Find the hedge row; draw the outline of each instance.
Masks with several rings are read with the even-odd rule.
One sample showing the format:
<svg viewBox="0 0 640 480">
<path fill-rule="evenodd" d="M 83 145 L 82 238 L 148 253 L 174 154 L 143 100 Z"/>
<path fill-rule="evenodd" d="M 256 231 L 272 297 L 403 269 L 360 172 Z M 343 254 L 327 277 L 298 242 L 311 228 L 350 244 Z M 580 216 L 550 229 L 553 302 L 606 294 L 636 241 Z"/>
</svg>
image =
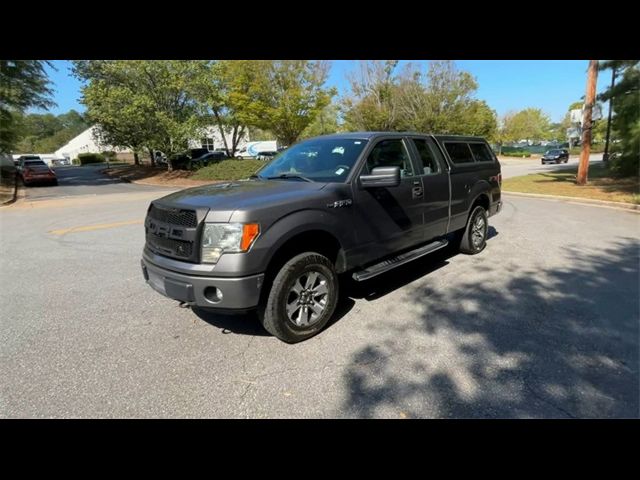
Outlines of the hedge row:
<svg viewBox="0 0 640 480">
<path fill-rule="evenodd" d="M 101 163 L 105 162 L 105 158 L 103 154 L 97 153 L 83 153 L 78 155 L 78 157 L 71 162 L 75 165 L 83 165 L 97 163 Z"/>
</svg>

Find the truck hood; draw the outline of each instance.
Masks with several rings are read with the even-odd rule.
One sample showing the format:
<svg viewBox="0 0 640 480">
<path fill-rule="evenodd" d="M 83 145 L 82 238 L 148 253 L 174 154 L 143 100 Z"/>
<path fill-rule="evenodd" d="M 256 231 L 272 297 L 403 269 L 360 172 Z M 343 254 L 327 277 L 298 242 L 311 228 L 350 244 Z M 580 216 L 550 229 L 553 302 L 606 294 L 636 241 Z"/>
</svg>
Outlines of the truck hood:
<svg viewBox="0 0 640 480">
<path fill-rule="evenodd" d="M 294 204 L 298 200 L 311 195 L 325 187 L 326 183 L 300 181 L 293 179 L 288 180 L 249 180 L 208 185 L 190 188 L 169 195 L 153 202 L 163 205 L 182 208 L 201 208 L 206 207 L 212 210 L 232 211 L 242 209 L 266 207 L 285 203 Z"/>
</svg>

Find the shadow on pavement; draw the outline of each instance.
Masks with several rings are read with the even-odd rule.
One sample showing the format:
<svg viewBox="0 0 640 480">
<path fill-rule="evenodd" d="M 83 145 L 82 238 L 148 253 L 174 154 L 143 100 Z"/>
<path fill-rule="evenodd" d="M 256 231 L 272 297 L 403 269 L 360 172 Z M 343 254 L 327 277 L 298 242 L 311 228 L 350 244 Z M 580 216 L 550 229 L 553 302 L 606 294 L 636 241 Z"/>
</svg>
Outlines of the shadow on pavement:
<svg viewBox="0 0 640 480">
<path fill-rule="evenodd" d="M 624 238 L 612 243 L 607 250 L 586 254 L 569 249 L 570 265 L 563 268 L 545 265 L 543 258 L 536 268 L 506 273 L 503 266 L 478 258 L 472 280 L 462 277 L 447 288 L 437 287 L 428 281 L 409 288 L 404 299 L 421 312 L 418 321 L 408 317 L 405 322 L 381 322 L 382 339 L 363 347 L 354 354 L 344 376 L 347 397 L 344 408 L 353 416 L 367 418 L 402 409 L 408 417 L 498 418 L 600 418 L 636 418 L 640 416 L 638 367 L 640 302 L 638 257 L 640 244 L 635 238 Z M 380 295 L 412 281 L 421 272 L 416 264 L 414 273 L 378 289 Z M 423 265 L 427 273 L 446 265 L 446 256 L 431 266 Z"/>
</svg>

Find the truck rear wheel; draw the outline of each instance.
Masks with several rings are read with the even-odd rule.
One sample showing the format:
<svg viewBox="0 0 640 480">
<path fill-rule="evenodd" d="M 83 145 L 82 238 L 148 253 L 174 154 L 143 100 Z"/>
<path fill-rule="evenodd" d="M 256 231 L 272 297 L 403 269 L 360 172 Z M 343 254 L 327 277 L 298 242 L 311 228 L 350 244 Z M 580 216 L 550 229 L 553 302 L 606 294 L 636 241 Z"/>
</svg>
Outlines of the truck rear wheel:
<svg viewBox="0 0 640 480">
<path fill-rule="evenodd" d="M 486 242 L 488 231 L 488 218 L 486 210 L 482 206 L 478 205 L 472 211 L 469 217 L 466 228 L 460 232 L 460 251 L 467 254 L 476 254 L 481 252 L 486 246 Z"/>
<path fill-rule="evenodd" d="M 333 264 L 324 256 L 314 252 L 306 252 L 295 256 L 286 262 L 275 277 L 265 303 L 259 309 L 258 313 L 263 326 L 267 331 L 281 340 L 288 343 L 296 343 L 309 338 L 322 330 L 334 313 L 338 298 L 338 279 Z"/>
</svg>

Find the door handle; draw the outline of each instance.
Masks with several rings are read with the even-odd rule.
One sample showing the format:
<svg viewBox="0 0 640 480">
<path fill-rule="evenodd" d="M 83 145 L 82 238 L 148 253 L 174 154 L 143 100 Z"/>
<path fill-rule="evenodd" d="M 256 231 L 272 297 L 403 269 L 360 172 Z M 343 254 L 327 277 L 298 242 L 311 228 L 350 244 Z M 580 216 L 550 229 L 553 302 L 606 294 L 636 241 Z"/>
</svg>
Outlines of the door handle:
<svg viewBox="0 0 640 480">
<path fill-rule="evenodd" d="M 412 189 L 412 194 L 413 198 L 421 197 L 423 194 L 423 190 L 422 186 L 416 185 L 414 183 L 414 187 Z"/>
</svg>

